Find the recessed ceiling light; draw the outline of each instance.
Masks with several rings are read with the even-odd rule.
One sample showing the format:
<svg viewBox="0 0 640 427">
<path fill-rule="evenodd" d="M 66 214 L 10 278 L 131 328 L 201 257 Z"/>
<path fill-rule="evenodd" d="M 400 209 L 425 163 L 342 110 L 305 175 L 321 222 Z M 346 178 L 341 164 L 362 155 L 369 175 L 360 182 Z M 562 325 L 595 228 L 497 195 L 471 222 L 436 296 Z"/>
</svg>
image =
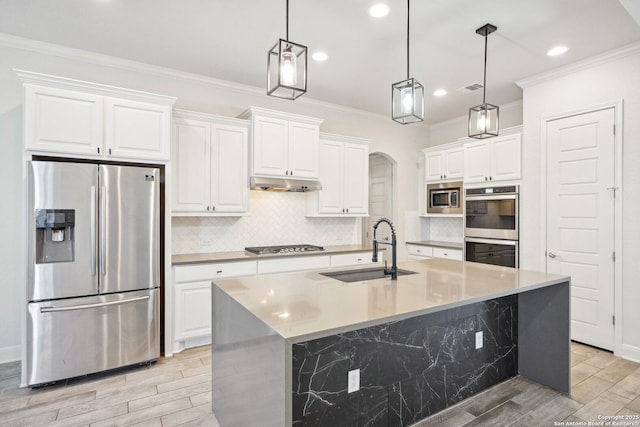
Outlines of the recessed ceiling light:
<svg viewBox="0 0 640 427">
<path fill-rule="evenodd" d="M 312 58 L 313 59 L 316 61 L 322 62 L 327 60 L 328 59 L 328 55 L 325 52 L 321 51 L 316 51 L 318 52 L 313 53 Z"/>
<path fill-rule="evenodd" d="M 547 54 L 549 56 L 558 56 L 563 54 L 568 51 L 568 47 L 564 46 L 556 46 L 547 51 L 546 55 Z"/>
<path fill-rule="evenodd" d="M 438 89 L 433 92 L 433 95 L 437 97 L 441 97 L 447 94 L 447 91 L 444 89 Z"/>
<path fill-rule="evenodd" d="M 389 6 L 383 3 L 378 3 L 370 7 L 369 12 L 369 13 L 372 17 L 379 18 L 386 16 L 389 12 L 390 11 Z"/>
</svg>

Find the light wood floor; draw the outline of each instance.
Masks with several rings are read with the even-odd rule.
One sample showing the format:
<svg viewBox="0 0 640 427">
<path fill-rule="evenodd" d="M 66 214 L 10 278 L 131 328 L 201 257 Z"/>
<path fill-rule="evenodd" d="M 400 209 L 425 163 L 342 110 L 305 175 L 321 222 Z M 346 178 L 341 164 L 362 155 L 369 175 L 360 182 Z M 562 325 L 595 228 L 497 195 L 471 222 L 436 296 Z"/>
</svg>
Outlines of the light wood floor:
<svg viewBox="0 0 640 427">
<path fill-rule="evenodd" d="M 20 367 L 18 362 L 0 365 L 0 426 L 123 426 L 127 425 L 150 426 L 220 426 L 211 411 L 210 351 L 208 346 L 189 350 L 150 366 L 124 370 L 106 375 L 100 374 L 36 390 L 19 388 Z M 610 353 L 579 344 L 572 343 L 572 392 L 570 396 L 561 394 L 518 377 L 500 384 L 416 425 L 421 427 L 434 426 L 551 426 L 560 421 L 598 421 L 598 416 L 640 415 L 640 365 L 615 357 Z M 640 427 L 640 420 L 628 425 Z"/>
</svg>

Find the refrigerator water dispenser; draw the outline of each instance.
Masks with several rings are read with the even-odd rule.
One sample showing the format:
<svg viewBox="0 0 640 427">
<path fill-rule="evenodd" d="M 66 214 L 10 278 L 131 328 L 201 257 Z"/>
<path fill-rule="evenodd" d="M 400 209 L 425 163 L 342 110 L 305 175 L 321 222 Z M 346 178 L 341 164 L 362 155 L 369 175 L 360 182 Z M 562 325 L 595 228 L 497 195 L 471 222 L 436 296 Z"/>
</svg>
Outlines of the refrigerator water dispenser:
<svg viewBox="0 0 640 427">
<path fill-rule="evenodd" d="M 35 214 L 36 240 L 36 264 L 46 263 L 67 262 L 74 262 L 74 223 L 75 211 L 71 209 L 62 210 L 60 209 L 36 209 Z"/>
</svg>

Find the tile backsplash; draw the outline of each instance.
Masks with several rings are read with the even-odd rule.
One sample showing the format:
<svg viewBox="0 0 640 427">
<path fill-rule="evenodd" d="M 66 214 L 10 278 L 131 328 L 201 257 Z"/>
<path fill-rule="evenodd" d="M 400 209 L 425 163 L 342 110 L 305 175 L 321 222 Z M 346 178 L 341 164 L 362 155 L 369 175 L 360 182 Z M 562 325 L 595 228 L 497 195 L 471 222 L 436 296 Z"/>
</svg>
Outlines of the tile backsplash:
<svg viewBox="0 0 640 427">
<path fill-rule="evenodd" d="M 314 218 L 305 216 L 305 204 L 306 194 L 250 191 L 250 215 L 243 217 L 172 217 L 172 254 L 239 251 L 248 246 L 256 246 L 290 244 L 345 245 L 360 243 L 361 221 L 357 218 Z"/>
<path fill-rule="evenodd" d="M 464 238 L 463 222 L 463 218 L 451 217 L 444 217 L 440 218 L 434 217 L 429 217 L 429 240 L 452 242 L 463 242 Z"/>
</svg>

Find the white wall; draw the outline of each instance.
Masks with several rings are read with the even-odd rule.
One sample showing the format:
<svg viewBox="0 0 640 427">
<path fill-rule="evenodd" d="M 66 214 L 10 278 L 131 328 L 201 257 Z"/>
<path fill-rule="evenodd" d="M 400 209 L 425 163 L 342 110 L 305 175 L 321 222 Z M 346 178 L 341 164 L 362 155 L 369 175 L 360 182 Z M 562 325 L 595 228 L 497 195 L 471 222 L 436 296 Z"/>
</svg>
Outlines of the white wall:
<svg viewBox="0 0 640 427">
<path fill-rule="evenodd" d="M 615 258 L 622 263 L 621 294 L 615 297 L 619 302 L 616 326 L 619 337 L 616 347 L 616 353 L 640 361 L 640 311 L 638 307 L 640 300 L 640 287 L 637 282 L 640 275 L 640 222 L 637 217 L 640 207 L 640 116 L 640 43 L 622 50 L 616 55 L 611 54 L 559 71 L 555 74 L 524 80 L 523 104 L 524 132 L 522 152 L 522 184 L 526 191 L 521 198 L 521 236 L 528 244 L 521 246 L 521 268 L 544 270 L 544 234 L 540 228 L 544 218 L 539 205 L 546 195 L 540 185 L 541 163 L 543 159 L 541 149 L 541 131 L 543 121 L 548 118 L 622 100 L 624 104 L 623 110 L 622 175 L 622 253 Z"/>
<path fill-rule="evenodd" d="M 264 88 L 251 88 L 234 85 L 225 86 L 205 76 L 195 76 L 160 68 L 50 45 L 46 46 L 26 40 L 0 35 L 0 133 L 2 148 L 0 159 L 0 172 L 3 179 L 2 192 L 3 208 L 0 215 L 3 233 L 3 243 L 0 250 L 0 266 L 3 276 L 0 292 L 0 362 L 20 358 L 21 321 L 25 311 L 24 291 L 26 276 L 24 234 L 24 186 L 21 149 L 22 145 L 22 87 L 12 69 L 16 68 L 104 84 L 174 96 L 179 98 L 175 107 L 235 117 L 251 105 L 323 118 L 327 121 L 321 126 L 321 131 L 371 139 L 370 152 L 384 152 L 397 162 L 397 201 L 395 218 L 399 236 L 404 236 L 404 211 L 417 209 L 416 159 L 419 148 L 429 145 L 429 127 L 421 124 L 403 126 L 393 122 L 390 118 L 313 101 L 303 96 L 294 102 L 267 97 Z M 404 259 L 407 255 L 403 244 L 399 244 L 399 258 Z"/>
</svg>

